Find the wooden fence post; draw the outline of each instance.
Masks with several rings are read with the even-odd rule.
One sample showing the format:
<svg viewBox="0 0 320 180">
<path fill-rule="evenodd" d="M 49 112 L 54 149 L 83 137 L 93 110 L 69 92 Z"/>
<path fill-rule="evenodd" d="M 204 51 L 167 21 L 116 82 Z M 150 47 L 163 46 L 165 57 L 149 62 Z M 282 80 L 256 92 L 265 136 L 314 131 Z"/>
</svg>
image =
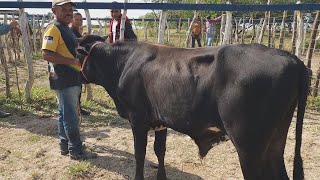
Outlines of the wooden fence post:
<svg viewBox="0 0 320 180">
<path fill-rule="evenodd" d="M 281 49 L 282 51 L 283 47 L 285 34 L 285 20 L 287 16 L 287 11 L 285 11 L 284 10 L 283 15 L 281 26 L 279 41 L 279 49 Z"/>
<path fill-rule="evenodd" d="M 87 33 L 88 35 L 91 34 L 92 30 L 92 26 L 91 21 L 90 13 L 88 9 L 84 9 L 86 18 L 87 26 Z M 86 100 L 88 101 L 93 99 L 92 90 L 92 88 L 90 84 L 87 84 L 85 85 L 86 89 Z M 85 2 L 86 2 L 86 0 L 82 1 Z"/>
<path fill-rule="evenodd" d="M 198 15 L 198 11 L 196 9 L 194 12 L 194 16 L 190 24 L 187 25 L 189 25 L 188 28 L 186 35 L 187 35 L 186 40 L 186 47 L 190 47 L 189 44 L 190 46 L 191 34 L 191 28 L 194 23 L 194 22 Z M 200 0 L 196 0 L 196 4 L 199 4 Z"/>
<path fill-rule="evenodd" d="M 297 22 L 296 18 L 297 20 L 296 15 L 296 10 L 294 13 L 294 18 L 292 24 L 293 22 L 292 36 L 291 49 L 291 53 L 294 54 L 295 54 L 296 46 L 295 48 L 296 43 L 297 29 L 296 31 L 297 27 L 297 23 L 296 20 Z"/>
<path fill-rule="evenodd" d="M 120 34 L 119 41 L 124 41 L 124 36 L 125 26 L 125 22 L 127 13 L 127 9 L 125 8 L 124 8 L 122 13 L 120 27 Z M 125 0 L 124 3 L 126 4 L 128 1 L 129 0 Z"/>
<path fill-rule="evenodd" d="M 231 39 L 232 37 L 231 38 L 232 28 L 232 12 L 228 11 L 226 13 L 226 24 L 225 22 L 226 26 L 225 24 L 224 37 L 222 45 L 223 44 L 230 44 Z M 232 3 L 228 0 L 227 3 L 227 4 L 231 4 Z"/>
<path fill-rule="evenodd" d="M 304 27 L 303 19 L 303 15 L 302 11 L 298 10 L 300 11 L 296 11 L 297 17 L 297 38 L 295 46 L 296 47 L 295 54 L 299 59 L 301 56 L 302 43 L 303 39 L 302 41 L 303 35 L 303 25 Z M 299 0 L 297 2 L 297 4 L 301 4 L 301 1 Z"/>
<path fill-rule="evenodd" d="M 220 40 L 219 44 L 220 46 L 224 44 L 223 43 L 225 32 L 226 17 L 226 16 L 224 13 L 222 16 L 220 30 Z"/>
<path fill-rule="evenodd" d="M 22 39 L 24 50 L 24 57 L 25 57 L 28 69 L 28 78 L 25 84 L 25 98 L 27 102 L 30 102 L 31 100 L 31 91 L 34 81 L 34 74 L 32 60 L 31 55 L 30 51 L 31 52 L 29 41 L 28 26 L 28 21 L 27 16 L 23 8 L 21 8 L 19 9 L 20 13 L 20 24 L 22 35 Z M 18 0 L 18 2 L 22 2 L 22 0 Z"/>
</svg>

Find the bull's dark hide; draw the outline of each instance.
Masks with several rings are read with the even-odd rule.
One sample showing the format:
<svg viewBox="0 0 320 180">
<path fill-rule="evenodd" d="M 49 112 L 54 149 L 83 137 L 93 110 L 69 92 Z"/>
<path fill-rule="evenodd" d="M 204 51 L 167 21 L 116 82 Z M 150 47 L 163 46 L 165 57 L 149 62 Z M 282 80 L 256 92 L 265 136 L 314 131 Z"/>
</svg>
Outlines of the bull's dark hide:
<svg viewBox="0 0 320 180">
<path fill-rule="evenodd" d="M 199 153 L 201 157 L 205 156 L 215 143 L 225 140 L 225 134 L 229 137 L 236 148 L 239 158 L 244 178 L 253 180 L 288 179 L 283 156 L 288 130 L 296 107 L 298 105 L 296 129 L 296 143 L 294 169 L 294 179 L 303 179 L 303 170 L 300 150 L 301 146 L 302 127 L 307 95 L 309 79 L 306 68 L 302 61 L 290 53 L 256 44 L 242 45 L 228 45 L 220 47 L 212 47 L 192 49 L 174 48 L 138 42 L 119 42 L 112 44 L 101 43 L 94 45 L 96 41 L 104 41 L 100 36 L 87 36 L 82 39 L 78 52 L 79 59 L 83 65 L 83 73 L 85 81 L 103 86 L 114 101 L 120 116 L 129 120 L 133 130 L 136 165 L 136 172 L 135 179 L 143 179 L 143 168 L 146 150 L 147 138 L 147 133 L 150 128 L 164 126 L 188 135 L 193 139 L 199 148 Z M 164 161 L 167 130 L 156 131 L 154 149 L 159 161 L 157 179 L 166 179 Z"/>
</svg>

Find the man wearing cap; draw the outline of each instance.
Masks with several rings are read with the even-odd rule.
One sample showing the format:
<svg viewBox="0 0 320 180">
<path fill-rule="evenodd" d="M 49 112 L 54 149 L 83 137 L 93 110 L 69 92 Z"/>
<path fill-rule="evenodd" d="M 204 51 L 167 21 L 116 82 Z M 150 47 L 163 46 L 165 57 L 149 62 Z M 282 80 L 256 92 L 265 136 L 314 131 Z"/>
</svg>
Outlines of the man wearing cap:
<svg viewBox="0 0 320 180">
<path fill-rule="evenodd" d="M 121 9 L 111 9 L 111 18 L 109 24 L 109 42 L 112 43 L 116 42 L 120 37 L 120 27 L 122 14 L 121 13 Z M 124 41 L 132 40 L 135 41 L 137 40 L 137 37 L 132 28 L 132 26 L 130 21 L 127 16 L 125 19 Z M 117 4 L 118 3 L 114 1 L 113 4 Z"/>
<path fill-rule="evenodd" d="M 82 142 L 80 138 L 79 119 L 79 100 L 78 98 L 81 91 L 80 70 L 80 64 L 76 58 L 76 52 L 75 50 L 77 46 L 76 37 L 73 32 L 69 29 L 68 25 L 71 23 L 73 16 L 73 9 L 76 4 L 70 0 L 52 0 L 52 11 L 55 17 L 49 24 L 44 32 L 42 48 L 43 53 L 43 57 L 49 64 L 48 69 L 50 73 L 49 80 L 51 89 L 55 91 L 58 101 L 59 106 L 58 109 L 58 133 L 60 141 L 60 149 L 61 155 L 66 155 L 70 154 L 71 159 L 79 160 L 84 159 L 94 158 L 98 155 L 92 152 L 88 152 L 83 149 Z"/>
</svg>

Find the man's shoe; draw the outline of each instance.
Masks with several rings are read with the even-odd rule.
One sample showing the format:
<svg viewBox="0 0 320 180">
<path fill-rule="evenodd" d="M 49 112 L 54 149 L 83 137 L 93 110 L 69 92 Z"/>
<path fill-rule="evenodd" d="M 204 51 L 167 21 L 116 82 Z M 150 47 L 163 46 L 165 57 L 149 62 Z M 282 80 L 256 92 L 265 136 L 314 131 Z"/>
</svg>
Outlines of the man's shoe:
<svg viewBox="0 0 320 180">
<path fill-rule="evenodd" d="M 81 109 L 80 110 L 81 115 L 85 115 L 83 116 L 87 115 L 90 115 L 91 113 L 91 112 Z"/>
<path fill-rule="evenodd" d="M 84 151 L 80 154 L 74 154 L 70 153 L 70 158 L 73 160 L 85 160 L 97 158 L 98 154 L 97 156 L 97 153 L 86 151 Z"/>
<path fill-rule="evenodd" d="M 5 118 L 11 115 L 10 113 L 6 113 L 6 112 L 0 110 L 0 118 Z"/>
<path fill-rule="evenodd" d="M 69 154 L 69 151 L 60 151 L 61 155 L 66 156 Z"/>
</svg>

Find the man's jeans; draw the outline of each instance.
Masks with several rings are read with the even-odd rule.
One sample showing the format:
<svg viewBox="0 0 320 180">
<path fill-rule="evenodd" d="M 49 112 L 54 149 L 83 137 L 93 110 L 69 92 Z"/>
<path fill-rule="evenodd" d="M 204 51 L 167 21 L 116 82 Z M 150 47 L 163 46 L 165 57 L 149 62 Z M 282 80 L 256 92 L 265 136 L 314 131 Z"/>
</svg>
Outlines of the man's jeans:
<svg viewBox="0 0 320 180">
<path fill-rule="evenodd" d="M 213 46 L 213 42 L 214 38 L 213 36 L 207 36 L 206 39 L 207 46 Z"/>
<path fill-rule="evenodd" d="M 60 90 L 55 90 L 59 102 L 58 113 L 58 132 L 60 140 L 60 151 L 70 151 L 71 154 L 82 154 L 82 143 L 80 138 L 79 119 L 79 95 L 81 91 L 81 86 L 73 86 Z"/>
</svg>

